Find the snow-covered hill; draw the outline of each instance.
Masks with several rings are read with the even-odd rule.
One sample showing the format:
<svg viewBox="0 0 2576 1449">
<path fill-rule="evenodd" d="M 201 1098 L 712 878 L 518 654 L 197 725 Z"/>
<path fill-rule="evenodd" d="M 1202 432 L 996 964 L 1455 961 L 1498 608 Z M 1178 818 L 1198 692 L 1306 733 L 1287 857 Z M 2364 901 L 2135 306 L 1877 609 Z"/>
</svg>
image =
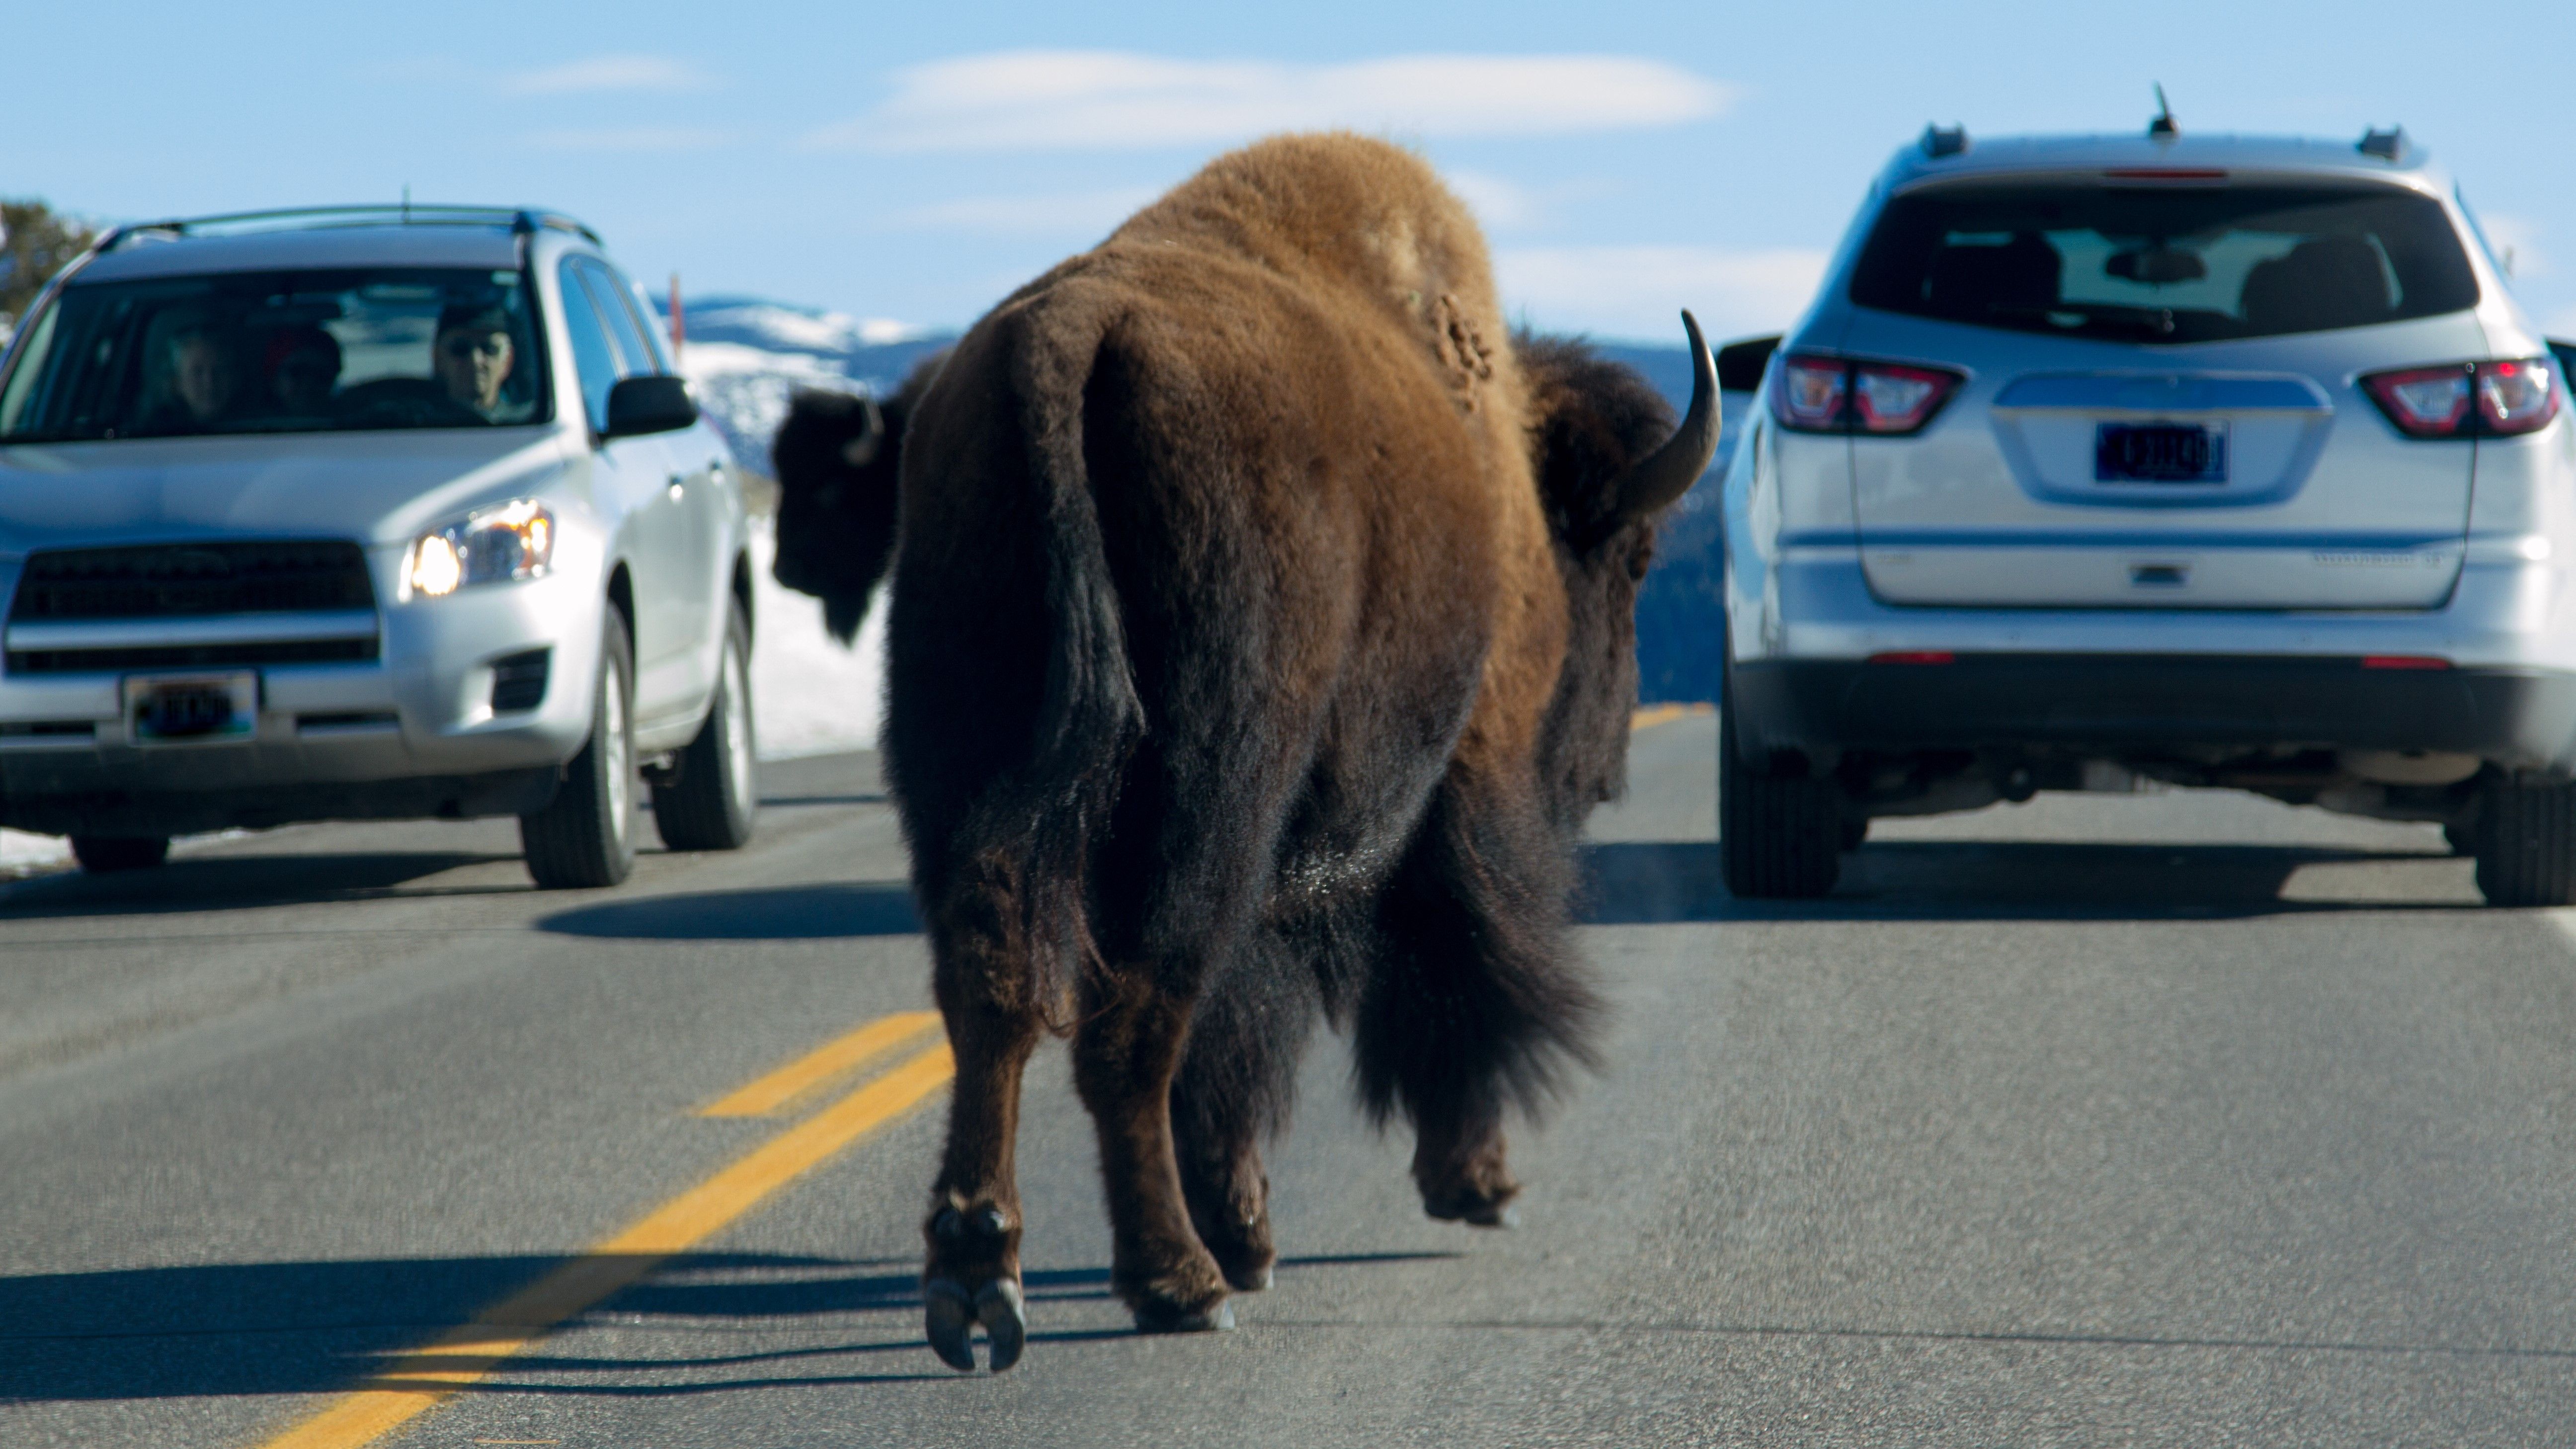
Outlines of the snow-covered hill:
<svg viewBox="0 0 2576 1449">
<path fill-rule="evenodd" d="M 680 364 L 701 404 L 745 466 L 765 475 L 770 471 L 768 447 L 795 388 L 827 388 L 884 395 L 894 390 L 920 358 L 953 340 L 953 336 L 883 319 L 861 319 L 837 312 L 748 297 L 718 296 L 683 301 L 686 340 Z"/>
</svg>

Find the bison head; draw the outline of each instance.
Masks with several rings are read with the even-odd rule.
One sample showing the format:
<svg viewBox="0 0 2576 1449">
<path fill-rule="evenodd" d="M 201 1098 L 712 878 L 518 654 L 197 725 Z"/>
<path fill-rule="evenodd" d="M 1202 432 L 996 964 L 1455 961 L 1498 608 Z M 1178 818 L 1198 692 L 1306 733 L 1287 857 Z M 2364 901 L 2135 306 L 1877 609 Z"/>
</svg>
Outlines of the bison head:
<svg viewBox="0 0 2576 1449">
<path fill-rule="evenodd" d="M 944 353 L 923 360 L 893 397 L 882 403 L 842 392 L 798 391 L 771 447 L 780 492 L 774 577 L 784 586 L 822 598 L 828 629 L 846 644 L 853 638 L 863 618 L 870 595 L 888 567 L 895 541 L 901 437 L 912 409 L 937 372 Z"/>
<path fill-rule="evenodd" d="M 1627 743 L 1637 689 L 1634 612 L 1637 595 L 1652 558 L 1656 520 L 1696 482 L 1714 454 L 1718 432 L 1715 371 L 1695 319 L 1683 313 L 1694 362 L 1694 396 L 1677 429 L 1666 401 L 1641 374 L 1576 340 L 1522 336 L 1516 343 L 1530 391 L 1533 458 L 1569 603 L 1568 653 L 1543 738 L 1542 769 L 1557 826 L 1571 832 L 1595 803 L 1612 798 L 1623 789 Z"/>
</svg>

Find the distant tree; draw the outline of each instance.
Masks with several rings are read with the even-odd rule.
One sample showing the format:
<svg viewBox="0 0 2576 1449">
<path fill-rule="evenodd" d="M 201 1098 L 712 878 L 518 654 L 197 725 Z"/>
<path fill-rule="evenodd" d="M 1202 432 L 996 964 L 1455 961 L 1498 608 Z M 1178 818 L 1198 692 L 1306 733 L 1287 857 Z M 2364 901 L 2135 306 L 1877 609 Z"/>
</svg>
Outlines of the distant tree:
<svg viewBox="0 0 2576 1449">
<path fill-rule="evenodd" d="M 74 219 L 56 214 L 42 200 L 0 200 L 0 333 L 12 328 L 48 281 L 87 247 L 94 235 L 93 229 Z"/>
</svg>

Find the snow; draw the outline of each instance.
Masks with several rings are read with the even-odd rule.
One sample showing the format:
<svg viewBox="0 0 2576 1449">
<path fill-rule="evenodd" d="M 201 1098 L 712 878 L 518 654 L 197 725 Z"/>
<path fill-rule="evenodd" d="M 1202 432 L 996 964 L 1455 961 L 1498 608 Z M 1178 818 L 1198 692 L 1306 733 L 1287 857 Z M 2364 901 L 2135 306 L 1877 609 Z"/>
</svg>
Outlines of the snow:
<svg viewBox="0 0 2576 1449">
<path fill-rule="evenodd" d="M 55 867 L 69 862 L 68 842 L 60 838 L 33 834 L 0 828 L 0 880 Z"/>
<path fill-rule="evenodd" d="M 769 574 L 775 545 L 769 519 L 759 519 L 753 536 L 755 637 L 752 665 L 752 692 L 760 755 L 772 759 L 875 747 L 882 712 L 885 618 L 881 590 L 852 649 L 840 645 L 824 627 L 821 600 L 780 587 Z"/>
</svg>

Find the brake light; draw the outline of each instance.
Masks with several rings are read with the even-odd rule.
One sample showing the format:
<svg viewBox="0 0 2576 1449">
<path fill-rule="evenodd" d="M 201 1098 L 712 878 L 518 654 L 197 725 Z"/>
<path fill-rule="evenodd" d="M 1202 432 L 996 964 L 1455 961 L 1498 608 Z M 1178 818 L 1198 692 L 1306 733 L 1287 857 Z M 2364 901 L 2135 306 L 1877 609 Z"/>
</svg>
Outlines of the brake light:
<svg viewBox="0 0 2576 1449">
<path fill-rule="evenodd" d="M 1775 415 L 1785 427 L 1807 431 L 1834 431 L 1842 427 L 1848 379 L 1847 365 L 1842 359 L 1792 356 L 1784 360 L 1780 387 L 1774 391 Z"/>
<path fill-rule="evenodd" d="M 1910 434 L 1925 427 L 1966 378 L 1950 370 L 1895 363 L 1798 354 L 1783 358 L 1779 383 L 1773 393 L 1773 414 L 1785 429 L 1806 432 L 1851 432 L 1887 436 Z"/>
<path fill-rule="evenodd" d="M 2359 382 L 2399 431 L 2416 438 L 2440 439 L 2527 434 L 2541 429 L 2557 415 L 2560 389 L 2554 365 L 2547 359 L 2533 358 L 2404 369 L 2366 375 Z"/>
<path fill-rule="evenodd" d="M 2476 372 L 2480 419 L 2490 434 L 2515 435 L 2535 431 L 2551 420 L 2558 408 L 2558 391 L 2552 363 L 2545 359 L 2480 363 Z"/>
<path fill-rule="evenodd" d="M 2361 665 L 2366 670 L 2449 670 L 2452 666 L 2449 660 L 2435 656 L 2388 655 L 2362 656 Z"/>
<path fill-rule="evenodd" d="M 1865 661 L 1871 664 L 1923 665 L 1947 665 L 1955 662 L 1955 654 L 1950 651 L 1927 650 L 1923 651 L 1890 651 L 1873 654 Z"/>
</svg>

